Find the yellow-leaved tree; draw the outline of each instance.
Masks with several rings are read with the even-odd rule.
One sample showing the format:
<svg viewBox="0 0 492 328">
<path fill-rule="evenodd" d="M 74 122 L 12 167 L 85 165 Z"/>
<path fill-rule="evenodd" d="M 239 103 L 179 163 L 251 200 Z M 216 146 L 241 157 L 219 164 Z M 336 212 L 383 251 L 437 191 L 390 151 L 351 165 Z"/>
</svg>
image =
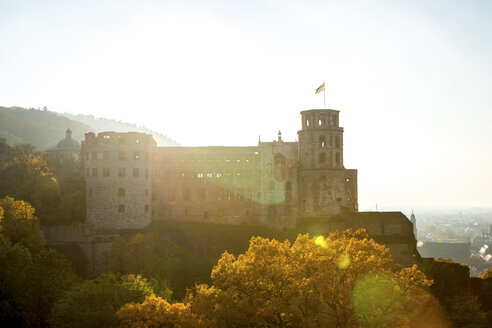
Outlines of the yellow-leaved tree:
<svg viewBox="0 0 492 328">
<path fill-rule="evenodd" d="M 432 320 L 433 327 L 444 327 L 438 305 L 424 289 L 432 283 L 416 267 L 402 268 L 392 260 L 387 248 L 374 242 L 363 230 L 349 231 L 311 238 L 307 235 L 300 235 L 292 245 L 289 241 L 281 242 L 253 236 L 247 253 L 237 256 L 225 252 L 212 271 L 212 286 L 199 285 L 189 293 L 181 306 L 186 324 L 180 322 L 178 315 L 172 325 L 162 323 L 170 315 L 169 306 L 155 307 L 149 312 L 148 299 L 142 304 L 127 304 L 117 314 L 122 327 L 200 327 L 206 325 L 221 327 L 419 327 L 421 323 L 428 325 L 429 321 L 422 321 L 422 316 Z M 152 317 L 161 317 L 161 323 L 154 323 Z"/>
</svg>

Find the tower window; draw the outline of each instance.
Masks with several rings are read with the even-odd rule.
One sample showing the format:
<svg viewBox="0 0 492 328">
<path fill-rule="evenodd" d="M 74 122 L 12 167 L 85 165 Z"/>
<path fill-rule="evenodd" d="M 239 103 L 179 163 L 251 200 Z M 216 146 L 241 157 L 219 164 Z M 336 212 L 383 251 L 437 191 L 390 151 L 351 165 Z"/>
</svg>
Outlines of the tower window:
<svg viewBox="0 0 492 328">
<path fill-rule="evenodd" d="M 223 211 L 224 210 L 220 209 L 218 211 L 218 216 L 221 217 L 223 216 Z"/>
<path fill-rule="evenodd" d="M 125 195 L 125 189 L 123 188 L 119 188 L 118 191 L 118 196 L 120 197 L 124 197 Z"/>
<path fill-rule="evenodd" d="M 119 204 L 118 207 L 118 212 L 120 213 L 124 213 L 125 211 L 125 205 L 123 204 Z"/>
<path fill-rule="evenodd" d="M 338 136 L 336 136 L 335 141 L 335 146 L 336 148 L 340 148 L 340 137 Z"/>
<path fill-rule="evenodd" d="M 326 155 L 326 153 L 320 153 L 319 156 L 319 162 L 320 164 L 325 163 Z"/>
<path fill-rule="evenodd" d="M 140 159 L 140 155 L 139 152 L 134 152 L 133 156 L 134 160 L 136 160 Z"/>
<path fill-rule="evenodd" d="M 335 160 L 337 164 L 340 164 L 340 152 L 339 154 L 337 151 Z"/>
<path fill-rule="evenodd" d="M 247 209 L 245 213 L 245 216 L 249 216 L 250 214 L 249 209 Z"/>
<path fill-rule="evenodd" d="M 272 216 L 276 214 L 276 209 L 275 205 L 270 205 L 269 208 L 269 215 Z"/>
<path fill-rule="evenodd" d="M 103 168 L 103 176 L 105 177 L 109 177 L 110 175 L 110 168 L 105 168 L 107 167 Z"/>
<path fill-rule="evenodd" d="M 322 126 L 323 122 L 320 118 L 318 121 L 318 125 L 321 126 Z"/>
<path fill-rule="evenodd" d="M 325 138 L 324 136 L 320 136 L 319 139 L 319 148 L 325 148 Z"/>
<path fill-rule="evenodd" d="M 93 193 L 91 188 L 89 188 L 89 197 L 93 197 L 92 196 Z"/>
<path fill-rule="evenodd" d="M 310 125 L 310 121 L 308 118 L 306 121 L 306 126 L 309 127 Z"/>
<path fill-rule="evenodd" d="M 92 171 L 92 175 L 93 177 L 97 177 L 97 168 L 93 168 Z"/>
<path fill-rule="evenodd" d="M 144 207 L 144 212 L 147 214 L 149 211 L 149 206 L 147 203 Z"/>
<path fill-rule="evenodd" d="M 118 171 L 118 176 L 121 177 L 125 177 L 126 175 L 126 169 L 124 168 L 119 168 Z"/>
<path fill-rule="evenodd" d="M 139 177 L 139 168 L 133 168 L 133 177 Z"/>
</svg>

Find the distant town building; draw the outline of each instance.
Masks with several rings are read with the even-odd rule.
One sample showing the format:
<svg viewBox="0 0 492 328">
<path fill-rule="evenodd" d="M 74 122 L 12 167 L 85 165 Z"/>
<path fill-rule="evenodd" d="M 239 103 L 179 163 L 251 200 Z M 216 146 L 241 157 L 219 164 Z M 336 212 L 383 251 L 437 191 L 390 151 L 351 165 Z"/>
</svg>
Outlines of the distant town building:
<svg viewBox="0 0 492 328">
<path fill-rule="evenodd" d="M 446 259 L 450 259 L 455 262 L 462 263 L 468 263 L 471 254 L 469 244 L 467 243 L 446 243 L 430 242 L 426 242 L 417 248 L 420 254 L 423 258 L 432 258 L 437 259 L 441 258 Z"/>
</svg>

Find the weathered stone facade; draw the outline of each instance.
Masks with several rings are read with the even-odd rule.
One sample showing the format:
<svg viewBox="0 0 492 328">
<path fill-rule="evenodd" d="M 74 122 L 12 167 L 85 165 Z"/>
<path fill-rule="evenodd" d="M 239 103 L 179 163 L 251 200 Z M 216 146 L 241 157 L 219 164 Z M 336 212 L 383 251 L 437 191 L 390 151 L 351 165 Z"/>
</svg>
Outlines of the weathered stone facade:
<svg viewBox="0 0 492 328">
<path fill-rule="evenodd" d="M 339 110 L 310 110 L 301 112 L 302 118 L 302 129 L 298 133 L 300 142 L 283 142 L 280 131 L 278 140 L 271 142 L 258 142 L 258 146 L 246 147 L 163 147 L 157 149 L 154 161 L 153 192 L 154 213 L 153 217 L 157 220 L 178 220 L 237 224 L 247 222 L 256 222 L 278 227 L 294 227 L 298 217 L 319 217 L 340 214 L 343 208 L 348 211 L 357 211 L 357 170 L 346 170 L 343 165 L 343 129 L 339 125 Z"/>
<path fill-rule="evenodd" d="M 96 135 L 88 132 L 82 145 L 86 182 L 86 198 L 87 222 L 94 230 L 140 229 L 151 223 L 151 175 L 152 171 L 151 159 L 156 145 L 151 135 L 140 133 L 126 133 L 107 132 Z"/>
</svg>

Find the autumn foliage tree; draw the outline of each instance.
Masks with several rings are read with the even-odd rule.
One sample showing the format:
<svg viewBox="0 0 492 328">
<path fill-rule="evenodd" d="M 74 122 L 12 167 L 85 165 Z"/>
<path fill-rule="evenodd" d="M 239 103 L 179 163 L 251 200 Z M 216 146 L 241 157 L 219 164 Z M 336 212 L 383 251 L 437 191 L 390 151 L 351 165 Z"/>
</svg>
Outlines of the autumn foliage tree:
<svg viewBox="0 0 492 328">
<path fill-rule="evenodd" d="M 9 240 L 14 244 L 19 243 L 30 249 L 28 250 L 35 253 L 45 248 L 46 242 L 43 234 L 40 228 L 39 220 L 35 215 L 34 217 L 35 209 L 29 204 L 20 200 L 15 200 L 10 197 L 6 197 L 0 200 L 0 235 Z"/>
<path fill-rule="evenodd" d="M 56 220 L 57 213 L 61 195 L 59 186 L 44 158 L 35 154 L 33 145 L 25 144 L 21 144 L 14 147 L 11 160 L 4 168 L 0 170 L 0 197 L 8 196 L 28 202 L 36 209 L 39 217 L 43 223 L 51 223 Z"/>
<path fill-rule="evenodd" d="M 386 247 L 376 244 L 363 230 L 353 232 L 349 231 L 311 238 L 307 235 L 300 235 L 292 245 L 289 241 L 281 242 L 258 237 L 252 237 L 248 251 L 236 257 L 226 251 L 212 271 L 212 286 L 199 285 L 191 292 L 180 306 L 183 312 L 182 318 L 194 321 L 196 327 L 207 325 L 219 327 L 401 327 L 418 326 L 419 316 L 435 306 L 435 311 L 431 311 L 439 328 L 440 318 L 438 306 L 424 289 L 432 283 L 416 267 L 402 268 L 393 261 Z M 173 325 L 163 324 L 174 312 L 165 304 L 156 307 L 143 303 L 127 305 L 117 313 L 123 327 L 142 327 L 143 314 L 159 317 L 162 322 L 147 327 L 195 327 L 177 322 Z M 157 301 L 148 299 L 147 303 Z"/>
</svg>

